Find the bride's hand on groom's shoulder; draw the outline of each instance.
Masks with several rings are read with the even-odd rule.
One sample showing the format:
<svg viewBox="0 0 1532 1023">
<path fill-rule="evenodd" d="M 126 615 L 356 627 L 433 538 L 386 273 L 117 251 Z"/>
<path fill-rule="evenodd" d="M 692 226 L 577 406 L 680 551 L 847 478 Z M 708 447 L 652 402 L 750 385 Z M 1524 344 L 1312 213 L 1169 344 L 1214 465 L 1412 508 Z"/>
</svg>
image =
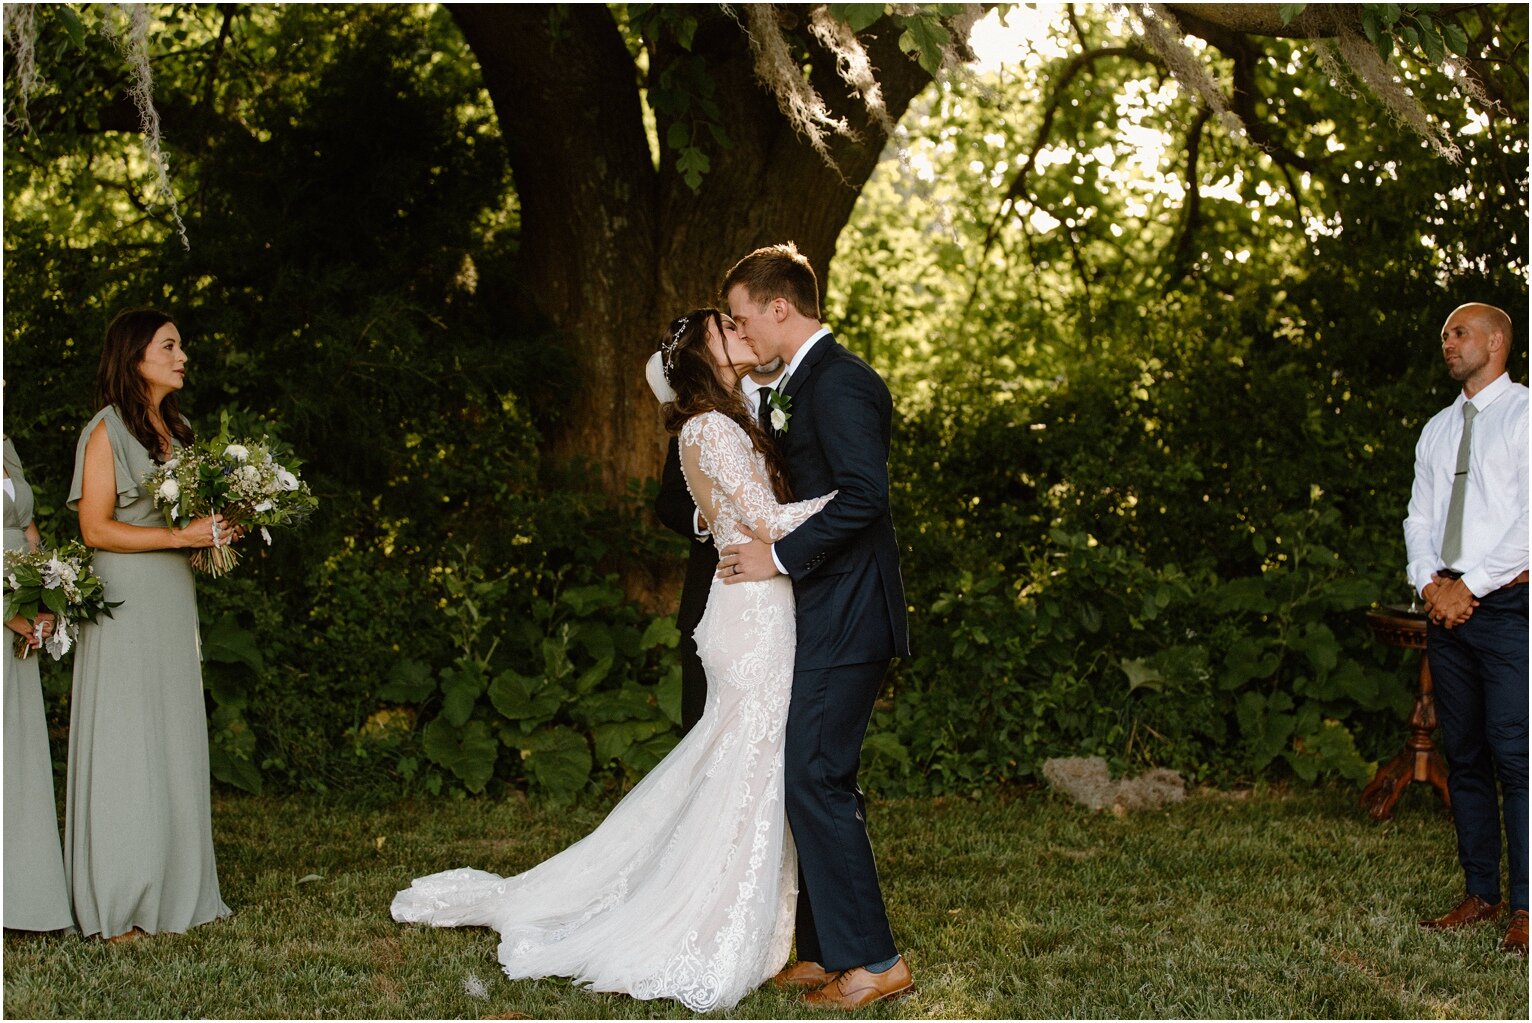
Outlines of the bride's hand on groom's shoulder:
<svg viewBox="0 0 1532 1023">
<path fill-rule="evenodd" d="M 741 522 L 739 528 L 751 536 L 752 540 L 722 548 L 717 576 L 729 584 L 756 581 L 764 581 L 780 574 L 773 559 L 770 546 L 753 528 Z"/>
</svg>

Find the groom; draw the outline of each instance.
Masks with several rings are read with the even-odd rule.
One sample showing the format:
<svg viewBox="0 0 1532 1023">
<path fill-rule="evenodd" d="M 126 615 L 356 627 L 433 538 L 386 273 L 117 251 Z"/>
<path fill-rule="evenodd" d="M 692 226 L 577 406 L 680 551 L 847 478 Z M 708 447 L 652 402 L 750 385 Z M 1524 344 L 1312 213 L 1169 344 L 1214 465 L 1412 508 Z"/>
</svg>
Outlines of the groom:
<svg viewBox="0 0 1532 1023">
<path fill-rule="evenodd" d="M 836 342 L 820 322 L 818 285 L 810 263 L 790 243 L 755 250 L 729 270 L 720 289 L 730 314 L 763 363 L 779 356 L 788 366 L 775 400 L 775 436 L 799 501 L 839 491 L 826 508 L 773 545 L 752 542 L 724 548 L 717 573 L 728 583 L 763 580 L 785 573 L 793 580 L 797 612 L 797 648 L 785 752 L 786 810 L 801 864 L 796 934 L 798 962 L 775 978 L 779 986 L 811 988 L 807 1002 L 849 1010 L 912 990 L 912 975 L 894 947 L 865 825 L 865 804 L 856 780 L 862 741 L 890 659 L 908 654 L 907 622 L 887 477 L 892 412 L 889 391 L 873 369 Z"/>
</svg>

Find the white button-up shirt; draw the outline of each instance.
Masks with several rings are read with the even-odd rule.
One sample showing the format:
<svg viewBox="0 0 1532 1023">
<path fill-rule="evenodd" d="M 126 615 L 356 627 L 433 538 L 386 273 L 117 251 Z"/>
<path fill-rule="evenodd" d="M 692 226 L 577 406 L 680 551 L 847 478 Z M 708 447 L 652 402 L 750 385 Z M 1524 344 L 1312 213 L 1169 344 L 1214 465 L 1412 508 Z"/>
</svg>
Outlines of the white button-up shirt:
<svg viewBox="0 0 1532 1023">
<path fill-rule="evenodd" d="M 765 383 L 759 383 L 751 375 L 746 375 L 741 379 L 740 384 L 751 409 L 758 417 L 760 413 L 760 391 L 766 387 L 777 387 L 786 376 L 786 370 L 780 370 L 775 378 Z"/>
<path fill-rule="evenodd" d="M 1410 584 L 1422 592 L 1438 569 L 1447 568 L 1462 572 L 1462 582 L 1479 598 L 1505 585 L 1528 568 L 1528 426 L 1529 390 L 1503 374 L 1469 400 L 1462 395 L 1426 423 L 1417 445 L 1413 488 L 1404 525 Z M 1464 505 L 1461 555 L 1451 566 L 1442 563 L 1441 552 L 1464 421 L 1463 404 L 1470 400 L 1478 411 L 1473 421 Z"/>
<path fill-rule="evenodd" d="M 779 385 L 790 378 L 804 360 L 811 349 L 821 340 L 831 334 L 830 328 L 822 327 L 808 337 L 798 350 L 789 364 L 783 376 L 778 378 Z M 774 565 L 783 576 L 788 574 L 775 552 L 775 547 L 773 543 L 769 549 Z"/>
</svg>

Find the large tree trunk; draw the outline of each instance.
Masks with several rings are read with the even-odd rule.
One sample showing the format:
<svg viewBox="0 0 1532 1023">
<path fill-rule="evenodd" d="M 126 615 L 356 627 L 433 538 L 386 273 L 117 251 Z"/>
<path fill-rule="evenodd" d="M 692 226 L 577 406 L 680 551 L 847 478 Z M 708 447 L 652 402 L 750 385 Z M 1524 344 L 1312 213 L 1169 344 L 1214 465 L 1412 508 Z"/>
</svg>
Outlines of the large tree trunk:
<svg viewBox="0 0 1532 1023">
<path fill-rule="evenodd" d="M 507 144 L 522 216 L 520 274 L 573 371 L 576 391 L 556 420 L 552 456 L 564 460 L 583 457 L 601 469 L 600 487 L 613 494 L 624 493 L 629 479 L 656 476 L 665 450 L 662 426 L 641 370 L 669 319 L 690 308 L 715 302 L 718 282 L 731 263 L 756 246 L 791 240 L 812 260 L 823 286 L 837 239 L 886 139 L 833 73 L 833 59 L 797 25 L 792 34 L 810 54 L 816 89 L 853 122 L 861 140 L 837 139 L 830 148 L 839 169 L 830 167 L 792 128 L 754 75 L 754 57 L 740 25 L 714 8 L 692 7 L 700 23 L 690 51 L 706 61 L 731 147 L 712 150 L 712 169 L 695 193 L 674 169 L 675 154 L 663 149 L 656 169 L 644 129 L 638 72 L 611 13 L 605 6 L 468 5 L 451 8 L 482 68 Z M 885 20 L 863 36 L 878 72 L 890 116 L 896 120 L 930 77 L 896 47 L 897 31 Z M 684 53 L 672 39 L 658 39 L 650 47 L 650 81 Z M 553 400 L 549 393 L 530 388 L 529 402 Z M 788 13 L 806 24 L 806 6 Z M 664 140 L 669 124 L 661 116 L 657 134 Z"/>
</svg>

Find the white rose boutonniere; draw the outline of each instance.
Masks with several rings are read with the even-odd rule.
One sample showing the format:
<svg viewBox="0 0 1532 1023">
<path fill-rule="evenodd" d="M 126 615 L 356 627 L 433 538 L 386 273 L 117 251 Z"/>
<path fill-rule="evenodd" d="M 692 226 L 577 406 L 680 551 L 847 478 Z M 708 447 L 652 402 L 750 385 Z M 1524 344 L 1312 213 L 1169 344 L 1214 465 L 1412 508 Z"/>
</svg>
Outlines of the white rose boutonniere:
<svg viewBox="0 0 1532 1023">
<path fill-rule="evenodd" d="M 791 408 L 791 398 L 783 394 L 780 387 L 771 389 L 768 403 L 770 408 L 769 419 L 773 430 L 780 434 L 787 432 L 792 413 Z"/>
</svg>

